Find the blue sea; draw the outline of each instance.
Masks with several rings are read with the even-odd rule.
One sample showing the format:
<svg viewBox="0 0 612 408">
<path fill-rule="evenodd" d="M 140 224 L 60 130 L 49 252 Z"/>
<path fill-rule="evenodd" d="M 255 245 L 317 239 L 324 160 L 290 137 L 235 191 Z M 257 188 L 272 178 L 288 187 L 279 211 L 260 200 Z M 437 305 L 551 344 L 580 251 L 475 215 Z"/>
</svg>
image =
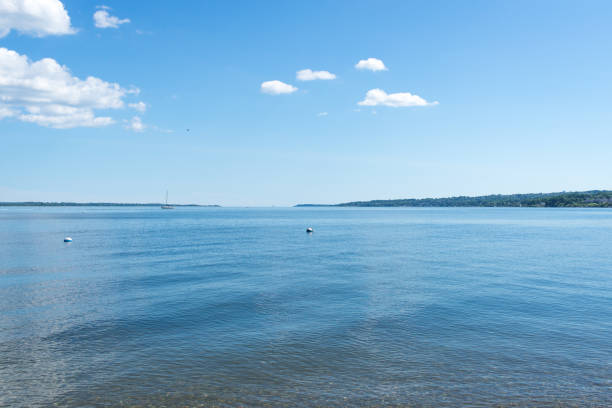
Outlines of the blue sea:
<svg viewBox="0 0 612 408">
<path fill-rule="evenodd" d="M 178 208 L 166 211 L 151 207 L 119 207 L 9 208 L 0 208 L 0 406 L 19 407 L 186 407 L 422 407 L 612 407 L 612 209 L 476 208 Z M 73 243 L 63 243 L 64 236 L 72 236 Z"/>
</svg>

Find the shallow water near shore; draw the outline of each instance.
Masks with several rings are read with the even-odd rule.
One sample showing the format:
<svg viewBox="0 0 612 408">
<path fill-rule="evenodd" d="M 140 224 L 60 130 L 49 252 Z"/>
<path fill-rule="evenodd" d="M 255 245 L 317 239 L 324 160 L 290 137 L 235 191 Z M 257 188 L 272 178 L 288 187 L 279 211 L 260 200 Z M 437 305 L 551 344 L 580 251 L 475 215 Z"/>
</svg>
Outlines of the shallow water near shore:
<svg viewBox="0 0 612 408">
<path fill-rule="evenodd" d="M 143 207 L 90 207 L 36 208 L 0 208 L 0 407 L 87 406 L 308 406 L 612 406 L 612 209 L 396 208 L 277 208 L 273 209 L 179 208 L 169 211 Z M 63 243 L 64 236 L 72 236 L 74 243 Z M 308 225 L 316 230 L 306 235 Z"/>
</svg>

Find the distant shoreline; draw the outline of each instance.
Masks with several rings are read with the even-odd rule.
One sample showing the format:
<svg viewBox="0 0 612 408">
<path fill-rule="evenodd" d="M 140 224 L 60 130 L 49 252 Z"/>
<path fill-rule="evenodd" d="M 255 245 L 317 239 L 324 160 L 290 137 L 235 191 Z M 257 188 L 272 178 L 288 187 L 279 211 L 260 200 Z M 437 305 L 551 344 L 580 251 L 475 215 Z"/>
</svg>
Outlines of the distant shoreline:
<svg viewBox="0 0 612 408">
<path fill-rule="evenodd" d="M 528 194 L 492 195 L 470 197 L 462 196 L 443 198 L 401 199 L 359 201 L 336 204 L 298 204 L 294 207 L 530 207 L 565 208 L 569 207 L 584 208 L 612 208 L 612 190 L 592 190 L 580 192 L 534 193 Z"/>
<path fill-rule="evenodd" d="M 460 196 L 444 198 L 419 198 L 357 201 L 334 204 L 314 204 L 310 203 L 298 204 L 293 207 L 526 207 L 531 208 L 535 207 L 558 208 L 612 208 L 612 190 L 590 190 L 579 192 L 564 192 L 497 195 L 473 196 Z M 128 203 L 94 202 L 81 203 L 77 202 L 58 202 L 26 201 L 24 202 L 0 202 L 0 207 L 135 207 L 161 207 L 163 203 Z M 169 204 L 176 207 L 222 207 L 219 205 L 183 204 Z"/>
<path fill-rule="evenodd" d="M 34 207 L 126 207 L 130 206 L 151 207 L 159 207 L 165 204 L 160 203 L 108 203 L 104 202 L 96 203 L 61 202 L 60 202 L 0 202 L 0 207 L 23 207 L 27 206 Z M 175 207 L 222 207 L 219 205 L 210 205 L 188 204 L 169 204 Z"/>
</svg>

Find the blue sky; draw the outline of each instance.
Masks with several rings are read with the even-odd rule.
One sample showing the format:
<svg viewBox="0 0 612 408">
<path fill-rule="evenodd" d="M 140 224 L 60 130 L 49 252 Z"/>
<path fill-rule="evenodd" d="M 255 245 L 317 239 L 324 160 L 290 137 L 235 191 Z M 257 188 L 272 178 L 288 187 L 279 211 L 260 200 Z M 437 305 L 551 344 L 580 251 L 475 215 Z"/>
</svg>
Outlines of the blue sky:
<svg viewBox="0 0 612 408">
<path fill-rule="evenodd" d="M 305 202 L 330 203 L 357 200 L 612 188 L 612 103 L 612 3 L 608 1 L 377 1 L 267 2 L 197 1 L 168 2 L 82 1 L 40 1 L 54 17 L 36 19 L 25 10 L 9 14 L 0 4 L 0 93 L 0 200 L 160 202 L 168 188 L 172 202 L 250 206 L 289 205 Z M 40 99 L 40 86 L 50 86 L 35 64 L 46 57 L 55 60 L 62 79 Z M 274 95 L 262 92 L 262 82 L 279 81 L 297 88 L 294 92 Z M 332 73 L 336 79 L 299 81 L 295 74 L 302 69 Z M 370 58 L 381 60 L 387 70 L 356 69 L 357 62 Z M 359 106 L 373 88 L 383 90 L 387 96 Z M 56 12 L 62 6 L 70 22 Z M 103 13 L 97 28 L 93 15 Z"/>
</svg>

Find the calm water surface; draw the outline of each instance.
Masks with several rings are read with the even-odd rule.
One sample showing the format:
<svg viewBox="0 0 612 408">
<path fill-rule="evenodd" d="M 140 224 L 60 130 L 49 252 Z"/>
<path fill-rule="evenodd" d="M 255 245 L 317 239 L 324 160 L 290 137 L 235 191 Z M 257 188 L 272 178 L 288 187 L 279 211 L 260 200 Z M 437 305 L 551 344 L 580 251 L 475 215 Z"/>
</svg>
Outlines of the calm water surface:
<svg viewBox="0 0 612 408">
<path fill-rule="evenodd" d="M 153 406 L 330 406 L 612 406 L 612 209 L 349 209 L 335 208 L 257 209 L 183 208 L 168 211 L 153 208 L 0 208 L 0 406 L 28 407 Z M 61 242 L 67 234 L 75 239 L 71 245 Z M 313 235 L 304 233 L 307 225 L 316 228 Z"/>
</svg>

